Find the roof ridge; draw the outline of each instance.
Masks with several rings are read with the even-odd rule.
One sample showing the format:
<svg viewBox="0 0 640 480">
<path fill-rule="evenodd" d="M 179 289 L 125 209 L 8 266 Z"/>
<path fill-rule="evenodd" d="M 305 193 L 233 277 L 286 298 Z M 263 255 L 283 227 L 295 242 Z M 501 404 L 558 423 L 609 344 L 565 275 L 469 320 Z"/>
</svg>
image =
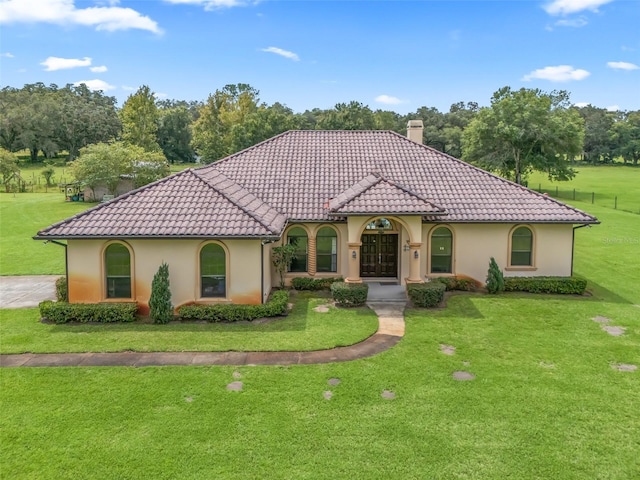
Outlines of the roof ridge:
<svg viewBox="0 0 640 480">
<path fill-rule="evenodd" d="M 185 175 L 190 172 L 194 172 L 192 168 L 188 168 L 167 176 L 148 184 L 142 186 L 115 197 L 109 201 L 96 205 L 65 219 L 50 225 L 43 229 L 37 232 L 36 237 L 40 235 L 44 231 L 64 225 L 72 221 L 90 214 L 94 212 L 107 207 L 112 204 L 117 203 L 127 198 L 137 194 L 152 187 L 170 180 L 179 176 Z"/>
<path fill-rule="evenodd" d="M 388 178 L 382 175 L 380 175 L 381 180 L 386 182 L 395 187 L 431 205 L 436 207 L 442 211 L 446 211 L 446 209 L 435 203 L 406 186 L 401 184 L 394 180 Z"/>
<path fill-rule="evenodd" d="M 279 234 L 282 230 L 275 230 L 272 225 L 269 224 L 253 211 L 238 203 L 237 199 L 232 197 L 230 192 L 223 188 L 211 183 L 208 179 L 204 178 L 199 172 L 190 169 L 192 174 L 201 181 L 231 202 L 235 206 L 241 210 L 269 231 L 275 234 Z M 267 207 L 268 211 L 274 213 L 276 217 L 280 217 L 283 219 L 283 223 L 286 223 L 286 218 L 283 214 L 250 191 L 245 187 L 241 185 L 217 169 L 213 168 L 209 170 L 215 170 L 218 177 L 223 177 L 222 181 L 229 181 L 235 186 L 239 187 L 239 190 L 244 192 L 251 197 L 250 204 L 254 199 L 260 202 L 261 206 Z"/>
</svg>

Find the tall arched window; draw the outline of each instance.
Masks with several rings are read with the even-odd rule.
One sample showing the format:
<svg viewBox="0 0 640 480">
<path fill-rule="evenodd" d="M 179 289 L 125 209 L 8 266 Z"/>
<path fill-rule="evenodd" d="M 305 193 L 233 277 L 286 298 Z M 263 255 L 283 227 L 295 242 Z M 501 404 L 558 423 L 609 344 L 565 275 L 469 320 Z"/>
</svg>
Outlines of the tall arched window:
<svg viewBox="0 0 640 480">
<path fill-rule="evenodd" d="M 130 253 L 128 249 L 125 245 L 118 243 L 113 243 L 107 247 L 104 254 L 104 258 L 106 282 L 106 298 L 131 298 L 131 264 Z"/>
<path fill-rule="evenodd" d="M 511 240 L 510 265 L 513 266 L 531 266 L 533 265 L 532 261 L 533 235 L 531 230 L 527 227 L 517 227 L 513 232 Z"/>
<path fill-rule="evenodd" d="M 308 236 L 305 230 L 300 227 L 295 227 L 288 231 L 287 239 L 287 243 L 295 245 L 296 249 L 296 257 L 292 262 L 289 268 L 289 272 L 307 272 L 308 268 L 308 264 L 307 260 L 308 254 Z"/>
<path fill-rule="evenodd" d="M 445 227 L 438 227 L 433 232 L 431 236 L 431 260 L 430 269 L 431 273 L 452 273 L 452 233 L 450 229 Z"/>
<path fill-rule="evenodd" d="M 337 272 L 337 233 L 332 227 L 322 227 L 318 232 L 316 238 L 316 268 L 317 272 Z"/>
<path fill-rule="evenodd" d="M 226 255 L 222 245 L 211 243 L 202 247 L 200 254 L 200 271 L 201 297 L 226 297 Z"/>
</svg>

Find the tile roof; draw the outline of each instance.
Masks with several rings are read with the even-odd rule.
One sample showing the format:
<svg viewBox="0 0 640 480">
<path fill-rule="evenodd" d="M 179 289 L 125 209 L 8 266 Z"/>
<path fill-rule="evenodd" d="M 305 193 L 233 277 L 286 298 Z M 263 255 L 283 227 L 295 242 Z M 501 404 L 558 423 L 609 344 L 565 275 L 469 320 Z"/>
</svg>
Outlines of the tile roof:
<svg viewBox="0 0 640 480">
<path fill-rule="evenodd" d="M 247 190 L 219 172 L 215 175 L 208 173 L 206 180 L 196 171 L 189 169 L 116 198 L 38 232 L 36 238 L 100 238 L 113 236 L 122 238 L 207 237 L 279 237 L 286 226 L 286 218 Z"/>
<path fill-rule="evenodd" d="M 207 166 L 179 173 L 119 197 L 41 231 L 36 238 L 106 237 L 201 237 L 224 236 L 247 237 L 281 235 L 287 221 L 336 221 L 335 214 L 372 213 L 423 214 L 425 221 L 533 223 L 566 223 L 575 224 L 598 223 L 596 218 L 547 196 L 513 183 L 395 133 L 387 131 L 289 131 Z"/>
<path fill-rule="evenodd" d="M 340 194 L 329 202 L 329 209 L 332 214 L 377 214 L 382 213 L 405 214 L 445 214 L 444 210 L 436 206 L 407 188 L 396 184 L 384 178 L 379 173 L 372 173 L 367 176 Z"/>
</svg>

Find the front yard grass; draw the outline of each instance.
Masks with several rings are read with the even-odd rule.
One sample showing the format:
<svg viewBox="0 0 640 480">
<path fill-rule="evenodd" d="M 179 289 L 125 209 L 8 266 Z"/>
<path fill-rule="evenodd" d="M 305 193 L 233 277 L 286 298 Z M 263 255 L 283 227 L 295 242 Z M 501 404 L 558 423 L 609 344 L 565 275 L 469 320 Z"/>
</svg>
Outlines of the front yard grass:
<svg viewBox="0 0 640 480">
<path fill-rule="evenodd" d="M 160 351 L 299 351 L 317 350 L 358 343 L 376 332 L 378 324 L 376 315 L 368 308 L 340 309 L 333 307 L 326 313 L 314 312 L 315 307 L 329 302 L 330 298 L 314 298 L 308 292 L 291 296 L 295 306 L 288 316 L 275 318 L 264 323 L 238 323 L 222 324 L 175 322 L 167 325 L 157 325 L 149 323 L 90 324 L 60 325 L 40 323 L 38 309 L 0 310 L 0 353 L 104 352 L 135 351 L 145 352 Z"/>
</svg>

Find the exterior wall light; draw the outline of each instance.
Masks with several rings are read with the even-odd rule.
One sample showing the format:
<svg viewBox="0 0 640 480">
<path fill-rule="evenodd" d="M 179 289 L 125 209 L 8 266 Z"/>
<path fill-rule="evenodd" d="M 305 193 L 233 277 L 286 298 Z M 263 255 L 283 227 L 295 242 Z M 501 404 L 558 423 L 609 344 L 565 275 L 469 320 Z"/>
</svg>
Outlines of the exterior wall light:
<svg viewBox="0 0 640 480">
<path fill-rule="evenodd" d="M 352 259 L 356 259 L 357 258 L 357 254 L 355 250 L 353 250 L 352 253 Z"/>
<path fill-rule="evenodd" d="M 410 246 L 407 244 L 403 246 L 403 250 L 406 252 L 410 250 Z"/>
<path fill-rule="evenodd" d="M 414 258 L 417 259 L 419 258 L 419 252 L 416 250 L 414 253 Z"/>
</svg>

